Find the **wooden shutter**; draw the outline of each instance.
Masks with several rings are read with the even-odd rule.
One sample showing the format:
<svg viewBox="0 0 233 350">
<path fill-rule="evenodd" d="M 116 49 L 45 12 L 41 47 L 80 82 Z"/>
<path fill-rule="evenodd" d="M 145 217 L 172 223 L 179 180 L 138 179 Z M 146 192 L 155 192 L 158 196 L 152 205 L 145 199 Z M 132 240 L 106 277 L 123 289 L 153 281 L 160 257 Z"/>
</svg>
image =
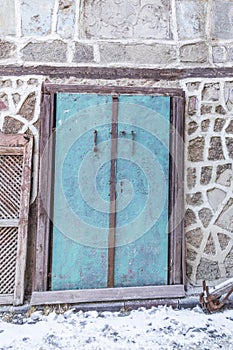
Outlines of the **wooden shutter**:
<svg viewBox="0 0 233 350">
<path fill-rule="evenodd" d="M 6 135 L 0 132 L 0 304 L 11 304 L 18 305 L 23 303 L 24 293 L 24 282 L 26 262 L 28 224 L 29 203 L 30 195 L 31 171 L 32 147 L 33 140 L 31 136 L 25 135 Z"/>
</svg>

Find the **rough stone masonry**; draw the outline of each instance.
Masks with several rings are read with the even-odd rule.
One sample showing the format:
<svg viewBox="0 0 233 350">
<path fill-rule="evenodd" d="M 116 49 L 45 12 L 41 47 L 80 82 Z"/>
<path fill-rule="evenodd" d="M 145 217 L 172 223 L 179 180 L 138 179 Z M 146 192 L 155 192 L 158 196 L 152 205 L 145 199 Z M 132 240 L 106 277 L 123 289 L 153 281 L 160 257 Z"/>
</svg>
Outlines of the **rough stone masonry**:
<svg viewBox="0 0 233 350">
<path fill-rule="evenodd" d="M 168 68 L 216 68 L 233 67 L 233 0 L 102 0 L 0 0 L 0 66 L 36 66 L 40 65 L 73 67 L 88 66 L 151 68 L 157 69 Z M 186 96 L 185 119 L 185 204 L 186 208 L 185 221 L 187 252 L 187 280 L 194 285 L 199 285 L 204 278 L 213 283 L 233 276 L 233 198 L 232 185 L 233 147 L 233 79 L 227 76 L 206 78 L 199 77 L 174 81 L 156 81 L 152 79 L 132 79 L 106 80 L 78 79 L 73 77 L 57 79 L 41 75 L 19 76 L 6 76 L 0 78 L 0 129 L 6 133 L 28 132 L 35 136 L 32 208 L 37 196 L 38 156 L 38 123 L 40 115 L 40 97 L 41 85 L 47 79 L 55 83 L 66 83 L 135 86 L 177 87 L 184 89 Z M 31 238 L 35 233 L 32 225 Z"/>
</svg>

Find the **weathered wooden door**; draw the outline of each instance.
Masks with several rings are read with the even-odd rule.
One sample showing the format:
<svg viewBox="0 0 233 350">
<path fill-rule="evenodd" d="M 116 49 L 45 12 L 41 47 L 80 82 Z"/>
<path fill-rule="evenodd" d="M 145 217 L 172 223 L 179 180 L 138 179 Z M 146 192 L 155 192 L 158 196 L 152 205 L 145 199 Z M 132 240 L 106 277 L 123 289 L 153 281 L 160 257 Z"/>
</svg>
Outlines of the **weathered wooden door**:
<svg viewBox="0 0 233 350">
<path fill-rule="evenodd" d="M 58 93 L 56 107 L 56 142 L 55 153 L 53 237 L 52 242 L 52 267 L 51 290 L 57 290 L 159 285 L 168 283 L 168 213 L 169 167 L 170 97 L 149 95 L 123 95 L 115 96 L 107 95 Z"/>
</svg>

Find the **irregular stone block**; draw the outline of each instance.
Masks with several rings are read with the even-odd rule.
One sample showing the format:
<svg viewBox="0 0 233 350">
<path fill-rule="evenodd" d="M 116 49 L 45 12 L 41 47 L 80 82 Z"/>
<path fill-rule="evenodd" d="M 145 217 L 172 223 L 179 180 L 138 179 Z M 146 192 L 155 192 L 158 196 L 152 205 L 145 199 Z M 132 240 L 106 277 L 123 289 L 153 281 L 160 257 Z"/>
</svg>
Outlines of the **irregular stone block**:
<svg viewBox="0 0 233 350">
<path fill-rule="evenodd" d="M 8 110 L 9 106 L 9 103 L 7 94 L 3 93 L 0 93 L 0 111 L 7 110 Z"/>
<path fill-rule="evenodd" d="M 233 273 L 232 274 L 233 268 L 233 246 L 230 251 L 226 257 L 225 262 L 224 260 L 224 265 L 226 269 L 226 277 L 232 277 Z"/>
<path fill-rule="evenodd" d="M 214 127 L 214 131 L 216 132 L 220 132 L 223 128 L 226 122 L 226 120 L 222 118 L 218 118 L 215 120 Z"/>
<path fill-rule="evenodd" d="M 14 57 L 16 49 L 16 46 L 12 43 L 7 41 L 1 40 L 0 41 L 0 59 L 6 59 Z"/>
<path fill-rule="evenodd" d="M 188 99 L 188 114 L 190 115 L 194 115 L 197 111 L 197 97 L 195 96 L 190 96 Z"/>
<path fill-rule="evenodd" d="M 0 34 L 5 35 L 14 35 L 16 34 L 15 15 L 15 1 L 13 0 L 0 0 L 0 9 L 1 7 L 0 16 Z"/>
<path fill-rule="evenodd" d="M 203 166 L 201 169 L 201 177 L 200 182 L 202 185 L 206 185 L 209 184 L 210 181 L 212 176 L 212 169 L 214 169 L 210 166 Z"/>
<path fill-rule="evenodd" d="M 198 128 L 198 123 L 194 121 L 193 121 L 189 123 L 188 126 L 188 135 L 190 135 L 194 133 Z"/>
<path fill-rule="evenodd" d="M 232 171 L 231 169 L 227 169 L 223 171 L 219 176 L 216 181 L 218 185 L 219 183 L 220 185 L 230 187 L 231 185 L 232 175 Z"/>
<path fill-rule="evenodd" d="M 197 268 L 197 276 L 196 274 L 197 279 L 204 280 L 215 280 L 219 278 L 220 278 L 220 272 L 219 268 L 218 263 L 208 259 L 202 258 Z"/>
<path fill-rule="evenodd" d="M 211 233 L 208 238 L 204 252 L 204 253 L 214 255 L 216 254 L 216 251 L 214 239 L 213 238 Z"/>
<path fill-rule="evenodd" d="M 12 98 L 15 105 L 17 105 L 20 101 L 21 97 L 20 94 L 16 93 L 14 93 L 13 95 L 12 93 Z"/>
<path fill-rule="evenodd" d="M 39 84 L 38 80 L 34 78 L 30 78 L 27 82 L 28 85 L 39 86 Z"/>
<path fill-rule="evenodd" d="M 219 160 L 224 159 L 224 155 L 223 153 L 221 137 L 211 137 L 210 142 L 210 144 L 208 156 L 208 160 Z"/>
<path fill-rule="evenodd" d="M 192 266 L 188 263 L 186 263 L 186 273 L 187 277 L 191 278 L 193 271 L 193 266 Z"/>
<path fill-rule="evenodd" d="M 18 114 L 22 116 L 26 119 L 29 120 L 33 119 L 34 115 L 34 114 L 36 99 L 35 93 L 30 93 L 25 100 L 22 105 L 18 113 Z"/>
<path fill-rule="evenodd" d="M 186 241 L 191 245 L 196 248 L 200 248 L 201 243 L 203 238 L 203 233 L 202 233 L 200 228 L 194 228 L 196 229 L 187 232 L 186 235 Z"/>
<path fill-rule="evenodd" d="M 232 19 L 233 13 L 233 3 L 231 0 L 225 1 L 227 0 L 215 0 L 213 3 L 213 12 L 212 31 L 211 35 L 212 33 L 213 38 L 222 39 L 232 39 L 233 27 L 233 23 Z"/>
<path fill-rule="evenodd" d="M 3 88 L 8 87 L 12 87 L 12 81 L 9 79 L 2 79 L 4 80 L 0 80 L 0 87 Z"/>
<path fill-rule="evenodd" d="M 180 48 L 180 56 L 181 62 L 185 62 L 190 63 L 188 62 L 197 63 L 206 63 L 208 60 L 208 46 L 204 43 L 198 43 L 194 44 L 190 44 L 184 45 Z"/>
<path fill-rule="evenodd" d="M 223 233 L 219 233 L 217 234 L 219 243 L 222 250 L 223 250 L 227 247 L 229 242 L 230 242 L 231 238 L 227 235 Z"/>
<path fill-rule="evenodd" d="M 232 169 L 231 164 L 227 164 L 225 165 L 219 165 L 217 168 L 217 172 L 216 183 L 220 184 L 227 187 L 231 186 L 232 174 Z"/>
<path fill-rule="evenodd" d="M 230 120 L 230 121 L 226 129 L 225 128 L 226 133 L 231 134 L 233 133 L 233 120 Z"/>
<path fill-rule="evenodd" d="M 231 46 L 232 47 L 228 47 L 227 50 L 227 60 L 228 62 L 232 62 L 233 60 L 233 47 Z"/>
<path fill-rule="evenodd" d="M 233 82 L 227 82 L 225 83 L 224 92 L 224 96 L 226 105 L 229 111 L 232 111 L 233 109 Z"/>
<path fill-rule="evenodd" d="M 191 92 L 197 91 L 199 89 L 200 83 L 198 82 L 190 82 L 186 84 L 188 90 Z"/>
<path fill-rule="evenodd" d="M 20 87 L 24 85 L 24 81 L 20 79 L 17 79 L 16 83 L 18 88 L 19 87 Z"/>
<path fill-rule="evenodd" d="M 165 64 L 174 62 L 176 59 L 176 51 L 174 46 L 170 45 L 156 44 L 152 45 L 138 44 L 133 44 L 125 45 L 118 43 L 104 43 L 100 45 L 100 61 L 103 63 L 116 63 L 123 62 L 141 64 L 160 64 L 164 65 Z"/>
<path fill-rule="evenodd" d="M 194 212 L 195 211 L 190 210 L 192 209 L 187 209 L 185 215 L 184 223 L 185 227 L 187 227 L 195 223 L 196 223 L 196 216 Z"/>
<path fill-rule="evenodd" d="M 75 48 L 73 60 L 75 62 L 92 62 L 94 61 L 94 57 L 93 46 L 86 44 L 75 43 Z"/>
<path fill-rule="evenodd" d="M 205 1 L 189 0 L 183 1 L 176 1 L 177 13 L 177 20 L 178 34 L 180 39 L 201 38 L 205 36 L 205 26 L 206 20 L 207 2 Z"/>
<path fill-rule="evenodd" d="M 233 138 L 227 137 L 226 140 L 226 144 L 229 156 L 229 157 L 233 159 Z"/>
<path fill-rule="evenodd" d="M 191 161 L 196 162 L 203 161 L 203 156 L 205 141 L 204 137 L 198 137 L 194 139 L 190 141 L 189 140 L 188 153 L 188 159 Z"/>
<path fill-rule="evenodd" d="M 75 1 L 73 0 L 59 0 L 59 8 L 57 18 L 57 33 L 63 38 L 70 38 L 72 37 L 74 33 L 75 21 L 75 9 L 76 11 L 75 5 Z"/>
<path fill-rule="evenodd" d="M 214 188 L 207 191 L 207 197 L 210 205 L 213 210 L 215 211 L 217 210 L 219 206 L 225 198 L 226 196 L 226 192 L 218 188 Z"/>
<path fill-rule="evenodd" d="M 52 14 L 54 6 L 54 0 L 23 0 L 21 5 L 22 11 L 22 32 L 24 36 L 30 36 L 34 35 L 38 36 L 50 34 L 51 30 L 51 26 Z"/>
<path fill-rule="evenodd" d="M 226 205 L 224 207 L 222 211 L 218 217 L 215 223 L 218 226 L 222 228 L 231 232 L 233 232 L 233 198 L 230 198 Z"/>
<path fill-rule="evenodd" d="M 111 39 L 118 38 L 142 38 L 165 39 L 171 38 L 170 21 L 170 0 L 155 0 L 151 1 L 147 0 L 129 0 L 125 1 L 121 0 L 117 1 L 112 0 L 106 1 L 82 0 L 82 17 L 81 21 L 83 30 L 82 35 L 85 38 L 107 38 Z"/>
<path fill-rule="evenodd" d="M 201 107 L 201 115 L 207 114 L 211 113 L 212 109 L 212 105 L 207 105 L 203 104 Z"/>
<path fill-rule="evenodd" d="M 208 227 L 211 220 L 213 216 L 212 211 L 208 208 L 203 208 L 198 212 L 198 216 L 202 223 L 205 229 L 206 228 Z"/>
<path fill-rule="evenodd" d="M 15 134 L 19 132 L 22 128 L 24 124 L 21 122 L 17 120 L 10 116 L 7 116 L 4 118 L 3 129 L 2 131 L 7 134 Z"/>
<path fill-rule="evenodd" d="M 205 84 L 202 93 L 202 100 L 207 101 L 218 101 L 220 97 L 220 87 L 219 83 L 211 83 L 209 84 Z"/>
<path fill-rule="evenodd" d="M 197 252 L 195 252 L 192 248 L 188 247 L 186 251 L 186 258 L 190 261 L 195 261 L 197 257 Z"/>
<path fill-rule="evenodd" d="M 56 41 L 50 42 L 44 42 L 30 43 L 25 46 L 21 51 L 22 52 L 24 61 L 46 62 L 65 62 L 66 60 L 66 48 L 67 48 L 66 44 L 61 41 L 57 40 Z"/>
<path fill-rule="evenodd" d="M 186 197 L 186 203 L 189 205 L 195 206 L 199 206 L 203 203 L 202 194 L 201 192 L 197 192 L 193 194 L 187 194 Z"/>
<path fill-rule="evenodd" d="M 213 62 L 216 63 L 224 63 L 226 60 L 226 50 L 225 46 L 213 46 L 212 50 Z"/>
<path fill-rule="evenodd" d="M 7 105 L 6 107 L 5 103 L 0 100 L 0 111 L 7 110 Z"/>
<path fill-rule="evenodd" d="M 218 105 L 217 107 L 216 105 L 215 112 L 223 115 L 227 114 L 226 113 L 226 110 L 224 109 L 222 105 Z"/>
<path fill-rule="evenodd" d="M 210 120 L 208 119 L 206 119 L 202 121 L 201 124 L 201 131 L 203 132 L 207 132 L 209 130 Z"/>
<path fill-rule="evenodd" d="M 193 188 L 195 186 L 196 182 L 196 168 L 188 168 L 187 171 L 187 184 L 189 189 Z"/>
</svg>

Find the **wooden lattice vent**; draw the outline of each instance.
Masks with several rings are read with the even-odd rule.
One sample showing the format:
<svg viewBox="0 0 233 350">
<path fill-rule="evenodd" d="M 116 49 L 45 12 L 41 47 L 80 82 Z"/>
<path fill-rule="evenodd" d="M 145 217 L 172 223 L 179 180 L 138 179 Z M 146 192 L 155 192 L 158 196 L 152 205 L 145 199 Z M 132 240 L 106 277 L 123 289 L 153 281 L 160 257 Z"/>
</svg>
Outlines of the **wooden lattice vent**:
<svg viewBox="0 0 233 350">
<path fill-rule="evenodd" d="M 32 137 L 23 134 L 17 135 L 7 135 L 0 132 L 0 304 L 11 304 L 18 305 L 23 303 L 24 293 L 24 282 L 26 262 L 28 219 L 30 192 L 32 148 L 33 141 Z"/>
</svg>

